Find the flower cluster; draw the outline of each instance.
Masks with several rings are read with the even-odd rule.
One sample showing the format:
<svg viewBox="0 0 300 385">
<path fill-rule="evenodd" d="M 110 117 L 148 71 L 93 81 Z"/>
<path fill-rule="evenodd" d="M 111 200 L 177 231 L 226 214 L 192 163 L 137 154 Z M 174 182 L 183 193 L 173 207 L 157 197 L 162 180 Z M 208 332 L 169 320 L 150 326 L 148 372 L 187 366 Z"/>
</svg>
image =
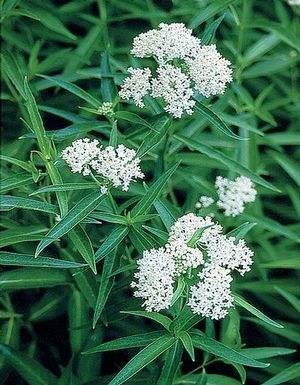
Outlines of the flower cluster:
<svg viewBox="0 0 300 385">
<path fill-rule="evenodd" d="M 184 24 L 180 23 L 167 24 L 161 23 L 158 28 L 139 35 L 135 37 L 131 54 L 139 58 L 152 57 L 157 61 L 156 77 L 153 77 L 149 68 L 139 69 L 128 68 L 130 76 L 126 78 L 119 93 L 120 97 L 126 100 L 131 98 L 138 107 L 144 107 L 143 97 L 149 95 L 162 98 L 165 104 L 165 111 L 179 119 L 184 112 L 192 115 L 195 102 L 192 97 L 194 89 L 206 97 L 214 95 L 223 94 L 228 83 L 232 82 L 232 72 L 229 61 L 222 57 L 215 45 L 201 46 L 200 40 L 192 35 L 192 31 L 186 28 Z"/>
<path fill-rule="evenodd" d="M 104 148 L 100 146 L 98 140 L 85 139 L 75 140 L 72 144 L 62 151 L 62 157 L 66 162 L 74 173 L 78 172 L 87 175 L 91 174 L 92 169 L 104 179 L 103 185 L 101 187 L 101 192 L 104 193 L 108 190 L 106 186 L 109 182 L 115 187 L 121 187 L 123 191 L 127 191 L 131 182 L 139 178 L 145 177 L 140 168 L 140 159 L 136 155 L 135 150 L 127 148 L 123 145 L 119 145 L 115 148 L 111 146 Z"/>
<path fill-rule="evenodd" d="M 100 106 L 99 106 L 97 111 L 99 115 L 103 115 L 108 117 L 112 117 L 114 114 L 113 108 L 113 104 L 110 102 L 105 102 Z"/>
<path fill-rule="evenodd" d="M 215 184 L 216 192 L 218 196 L 218 200 L 216 202 L 217 206 L 224 210 L 224 215 L 234 217 L 244 212 L 246 203 L 254 202 L 257 194 L 257 192 L 254 185 L 250 179 L 244 176 L 237 177 L 234 181 L 218 176 L 216 179 Z M 197 209 L 207 208 L 215 202 L 213 198 L 206 196 L 201 196 L 198 202 L 196 202 L 195 207 Z"/>
<path fill-rule="evenodd" d="M 288 0 L 288 4 L 292 6 L 296 6 L 300 7 L 300 0 Z"/>
<path fill-rule="evenodd" d="M 218 176 L 216 179 L 215 186 L 218 194 L 218 198 L 217 205 L 224 210 L 224 216 L 236 216 L 240 214 L 244 211 L 245 207 L 245 203 L 254 202 L 256 197 L 257 192 L 253 184 L 250 179 L 244 176 L 237 177 L 234 181 Z"/>
<path fill-rule="evenodd" d="M 233 306 L 233 299 L 230 286 L 232 280 L 231 273 L 234 269 L 242 275 L 251 269 L 253 252 L 245 244 L 244 240 L 236 241 L 235 237 L 225 237 L 222 226 L 214 222 L 211 217 L 199 217 L 191 213 L 178 219 L 171 228 L 165 247 L 144 252 L 143 256 L 138 262 L 138 272 L 133 276 L 138 280 L 132 283 L 132 287 L 137 289 L 134 295 L 145 299 L 144 305 L 147 311 L 159 311 L 170 307 L 174 290 L 174 285 L 178 277 L 187 273 L 196 275 L 199 279 L 198 283 L 191 286 L 188 304 L 194 313 L 215 319 L 225 318 L 229 308 Z"/>
</svg>

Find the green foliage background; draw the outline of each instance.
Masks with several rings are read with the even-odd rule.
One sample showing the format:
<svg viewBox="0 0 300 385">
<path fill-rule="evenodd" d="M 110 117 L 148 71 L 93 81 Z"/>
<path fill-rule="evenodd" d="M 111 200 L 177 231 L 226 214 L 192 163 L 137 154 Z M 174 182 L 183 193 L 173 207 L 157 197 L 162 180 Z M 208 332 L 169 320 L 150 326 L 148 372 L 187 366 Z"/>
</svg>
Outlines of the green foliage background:
<svg viewBox="0 0 300 385">
<path fill-rule="evenodd" d="M 235 0 L 161 0 L 76 0 L 68 1 L 2 0 L 2 169 L 1 200 L 2 218 L 0 290 L 1 317 L 0 382 L 8 384 L 57 385 L 82 384 L 120 384 L 128 377 L 127 384 L 172 385 L 234 385 L 242 383 L 271 385 L 299 383 L 300 366 L 295 352 L 300 342 L 299 324 L 300 302 L 299 268 L 299 197 L 300 171 L 298 165 L 300 136 L 299 67 L 299 12 L 283 1 Z M 255 182 L 259 193 L 256 202 L 237 218 L 216 217 L 228 232 L 236 228 L 255 252 L 254 268 L 243 279 L 235 279 L 236 307 L 227 318 L 219 322 L 194 320 L 187 313 L 171 325 L 168 318 L 145 319 L 145 313 L 127 313 L 140 310 L 141 301 L 133 297 L 129 287 L 137 258 L 143 250 L 163 244 L 165 233 L 177 217 L 191 211 L 200 195 L 212 195 L 215 175 L 234 177 L 243 173 Z M 207 43 L 216 42 L 219 50 L 233 63 L 235 81 L 222 97 L 202 101 L 209 110 L 201 106 L 192 116 L 173 121 L 163 114 L 159 105 L 148 100 L 143 110 L 118 100 L 117 90 L 126 74 L 126 68 L 138 62 L 129 55 L 133 37 L 160 22 L 183 22 Z M 104 144 L 118 142 L 137 149 L 142 158 L 142 169 L 147 174 L 146 185 L 135 183 L 126 194 L 114 189 L 111 199 L 101 197 L 93 180 L 72 174 L 59 157 L 60 151 L 74 140 L 86 136 L 99 138 Z M 83 108 L 97 109 L 103 101 L 114 101 L 117 125 Z M 184 331 L 174 337 L 174 324 Z M 122 367 L 133 358 L 124 372 L 115 377 Z M 96 346 L 95 354 L 80 354 Z M 231 131 L 249 141 L 232 138 Z M 138 352 L 152 341 L 142 357 Z M 130 336 L 107 345 L 101 343 Z M 64 218 L 56 224 L 58 213 Z M 195 349 L 195 362 L 190 361 Z"/>
</svg>

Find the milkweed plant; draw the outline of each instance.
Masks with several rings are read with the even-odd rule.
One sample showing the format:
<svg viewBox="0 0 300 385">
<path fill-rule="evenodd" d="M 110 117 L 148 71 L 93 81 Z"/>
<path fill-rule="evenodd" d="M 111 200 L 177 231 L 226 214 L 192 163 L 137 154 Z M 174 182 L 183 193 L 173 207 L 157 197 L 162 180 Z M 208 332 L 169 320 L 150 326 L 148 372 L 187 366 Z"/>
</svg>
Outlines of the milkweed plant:
<svg viewBox="0 0 300 385">
<path fill-rule="evenodd" d="M 1 293 L 0 378 L 2 384 L 57 385 L 141 385 L 178 385 L 299 384 L 300 364 L 297 360 L 297 347 L 300 343 L 299 322 L 300 305 L 299 256 L 300 170 L 297 164 L 300 116 L 299 47 L 299 1 L 220 1 L 216 0 L 156 1 L 129 0 L 15 1 L 5 0 L 2 4 L 2 151 L 0 285 Z"/>
</svg>

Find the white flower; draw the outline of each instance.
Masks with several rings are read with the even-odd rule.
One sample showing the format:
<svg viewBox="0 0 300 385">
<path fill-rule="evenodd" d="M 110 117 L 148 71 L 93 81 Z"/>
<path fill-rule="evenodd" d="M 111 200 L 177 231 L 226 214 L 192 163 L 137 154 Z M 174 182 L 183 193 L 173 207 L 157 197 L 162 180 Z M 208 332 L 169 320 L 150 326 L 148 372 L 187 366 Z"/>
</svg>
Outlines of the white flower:
<svg viewBox="0 0 300 385">
<path fill-rule="evenodd" d="M 136 156 L 136 151 L 128 148 L 123 145 L 119 145 L 116 149 L 111 146 L 109 146 L 100 150 L 98 155 L 96 159 L 91 162 L 91 167 L 99 174 L 111 181 L 114 187 L 121 187 L 123 191 L 127 191 L 131 182 L 136 180 L 136 178 L 143 178 L 144 174 L 142 173 L 139 165 L 141 160 Z"/>
<path fill-rule="evenodd" d="M 205 230 L 201 236 L 201 241 L 205 234 L 219 233 L 222 231 L 222 227 L 219 225 L 214 223 L 210 217 L 206 217 L 204 218 L 196 215 L 192 213 L 189 213 L 179 218 L 174 224 L 171 228 L 168 239 L 168 243 L 176 242 L 178 240 L 188 243 L 194 235 L 196 231 L 204 227 L 211 226 Z"/>
<path fill-rule="evenodd" d="M 97 110 L 100 115 L 108 116 L 109 117 L 113 115 L 114 113 L 113 108 L 113 104 L 110 102 L 105 102 L 100 106 L 99 106 L 98 110 Z"/>
<path fill-rule="evenodd" d="M 223 94 L 228 83 L 232 82 L 232 71 L 230 67 L 230 62 L 221 56 L 221 55 L 217 50 L 215 45 L 210 45 L 201 47 L 200 51 L 194 59 L 188 59 L 187 61 L 189 68 L 189 72 L 191 77 L 195 83 L 195 87 L 203 96 L 208 97 L 214 95 Z"/>
<path fill-rule="evenodd" d="M 185 274 L 190 268 L 196 268 L 201 265 L 204 261 L 202 252 L 197 248 L 187 246 L 187 244 L 181 240 L 177 240 L 166 244 L 166 250 L 169 252 L 175 263 L 176 274 L 179 275 Z"/>
<path fill-rule="evenodd" d="M 175 269 L 175 264 L 169 253 L 163 247 L 158 249 L 152 249 L 144 252 L 142 258 L 137 261 L 138 265 L 138 271 L 133 275 L 137 282 L 132 282 L 131 286 L 136 289 L 134 296 L 143 298 L 145 301 L 143 305 L 147 311 L 159 311 L 170 307 L 172 298 L 174 292 L 173 288 Z"/>
<path fill-rule="evenodd" d="M 288 4 L 292 6 L 296 6 L 300 7 L 300 0 L 288 0 Z"/>
<path fill-rule="evenodd" d="M 190 298 L 188 303 L 193 313 L 197 314 L 217 320 L 225 317 L 228 313 L 228 309 L 233 306 L 233 298 L 230 286 L 232 279 L 229 268 L 228 270 L 216 264 L 208 264 L 198 275 L 200 279 L 199 283 L 191 287 Z"/>
<path fill-rule="evenodd" d="M 159 64 L 164 64 L 175 59 L 185 59 L 189 57 L 194 57 L 200 49 L 200 40 L 192 35 L 192 31 L 186 28 L 183 23 L 174 23 L 170 24 L 160 23 L 158 29 L 154 29 L 141 34 L 134 38 L 131 54 L 137 57 L 143 58 L 146 57 L 154 57 Z"/>
<path fill-rule="evenodd" d="M 147 94 L 150 89 L 150 82 L 151 72 L 149 68 L 139 69 L 140 68 L 135 69 L 129 66 L 128 71 L 131 75 L 125 79 L 121 87 L 119 94 L 120 97 L 126 100 L 132 98 L 137 106 L 141 108 L 144 107 L 143 97 Z"/>
<path fill-rule="evenodd" d="M 216 179 L 215 186 L 218 194 L 218 198 L 217 205 L 224 210 L 224 216 L 236 216 L 240 214 L 244 211 L 245 207 L 245 203 L 253 202 L 255 199 L 257 193 L 254 187 L 254 185 L 248 177 L 242 176 L 237 178 L 233 181 L 229 180 L 229 179 L 218 176 Z"/>
<path fill-rule="evenodd" d="M 208 196 L 201 196 L 199 199 L 199 200 L 195 205 L 196 208 L 199 209 L 203 207 L 203 208 L 207 208 L 208 207 L 214 203 L 214 199 Z"/>
<path fill-rule="evenodd" d="M 196 102 L 192 99 L 193 93 L 189 79 L 180 69 L 168 64 L 157 68 L 158 77 L 152 80 L 152 97 L 162 97 L 166 104 L 164 109 L 176 118 L 180 118 L 184 112 L 191 114 L 193 113 L 193 108 Z"/>
<path fill-rule="evenodd" d="M 99 152 L 98 144 L 99 144 L 98 140 L 91 140 L 86 138 L 84 139 L 80 139 L 75 141 L 69 146 L 65 148 L 62 152 L 62 157 L 70 167 L 73 173 L 81 173 L 84 175 L 89 175 L 90 171 L 89 166 L 92 160 L 98 156 Z"/>
</svg>

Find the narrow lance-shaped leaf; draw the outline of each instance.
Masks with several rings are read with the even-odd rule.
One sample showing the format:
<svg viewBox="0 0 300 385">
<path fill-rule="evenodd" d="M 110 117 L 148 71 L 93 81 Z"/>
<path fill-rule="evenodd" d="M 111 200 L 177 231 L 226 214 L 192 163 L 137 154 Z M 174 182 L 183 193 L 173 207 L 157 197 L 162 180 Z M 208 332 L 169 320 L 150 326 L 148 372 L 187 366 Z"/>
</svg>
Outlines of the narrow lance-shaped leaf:
<svg viewBox="0 0 300 385">
<path fill-rule="evenodd" d="M 32 210 L 40 211 L 45 213 L 56 214 L 58 213 L 58 210 L 56 206 L 52 204 L 45 202 L 32 199 L 14 196 L 6 195 L 2 195 L 0 201 L 0 209 L 5 211 L 14 209 L 15 208 L 27 209 Z"/>
<path fill-rule="evenodd" d="M 156 341 L 155 341 L 146 347 L 130 360 L 125 366 L 113 379 L 108 385 L 120 385 L 129 379 L 150 363 L 168 349 L 176 342 L 176 338 L 170 335 L 159 337 Z"/>
<path fill-rule="evenodd" d="M 263 363 L 255 360 L 244 355 L 238 351 L 231 348 L 207 336 L 199 330 L 193 329 L 190 334 L 194 345 L 196 348 L 201 349 L 222 358 L 223 359 L 230 362 L 234 362 L 242 365 L 260 368 L 264 368 L 269 366 L 269 364 Z"/>
<path fill-rule="evenodd" d="M 0 344 L 0 354 L 4 355 L 5 357 L 15 369 L 19 374 L 28 384 L 33 385 L 56 385 L 57 379 L 54 374 L 42 366 L 41 364 L 30 357 L 22 353 L 17 351 L 6 345 Z"/>
<path fill-rule="evenodd" d="M 62 219 L 62 220 L 55 225 L 46 235 L 55 239 L 59 238 L 68 232 L 90 214 L 99 204 L 106 196 L 100 194 L 100 192 L 96 192 L 83 197 Z M 37 256 L 49 245 L 54 241 L 48 240 L 44 240 L 39 243 L 35 255 Z"/>
<path fill-rule="evenodd" d="M 235 294 L 234 295 L 234 299 L 237 304 L 242 307 L 248 311 L 252 314 L 268 324 L 275 327 L 279 328 L 283 328 L 283 326 L 276 322 L 271 319 L 259 310 L 254 307 L 253 305 L 249 304 L 246 300 L 239 296 Z"/>
<path fill-rule="evenodd" d="M 121 226 L 117 226 L 107 237 L 96 252 L 95 254 L 95 258 L 96 262 L 98 262 L 102 259 L 118 246 L 121 241 L 125 238 L 129 231 L 128 227 Z"/>
<path fill-rule="evenodd" d="M 209 157 L 214 159 L 224 164 L 227 168 L 247 177 L 253 181 L 253 182 L 265 187 L 276 192 L 281 192 L 271 184 L 242 165 L 220 152 L 208 146 L 196 141 L 180 135 L 174 135 L 174 137 L 183 143 L 187 146 L 208 156 Z"/>
<path fill-rule="evenodd" d="M 165 329 L 169 330 L 171 322 L 171 319 L 159 313 L 154 312 L 138 311 L 122 311 L 122 313 L 127 314 L 143 317 L 150 319 L 151 319 L 162 325 Z"/>
<path fill-rule="evenodd" d="M 143 198 L 140 201 L 133 209 L 131 213 L 133 217 L 144 214 L 149 211 L 149 210 L 154 202 L 159 196 L 164 187 L 170 178 L 176 170 L 179 164 L 175 164 L 155 181 L 147 191 Z"/>
<path fill-rule="evenodd" d="M 81 354 L 91 354 L 101 352 L 112 351 L 146 346 L 153 342 L 162 336 L 167 335 L 167 331 L 155 331 L 147 333 L 139 334 L 123 337 L 110 341 L 103 343 L 88 350 Z"/>
<path fill-rule="evenodd" d="M 41 257 L 37 259 L 32 255 L 22 254 L 2 251 L 0 253 L 0 265 L 11 266 L 22 266 L 48 268 L 59 268 L 64 269 L 75 268 L 79 268 L 87 265 L 75 262 L 74 262 L 53 258 L 45 257 Z"/>
</svg>

